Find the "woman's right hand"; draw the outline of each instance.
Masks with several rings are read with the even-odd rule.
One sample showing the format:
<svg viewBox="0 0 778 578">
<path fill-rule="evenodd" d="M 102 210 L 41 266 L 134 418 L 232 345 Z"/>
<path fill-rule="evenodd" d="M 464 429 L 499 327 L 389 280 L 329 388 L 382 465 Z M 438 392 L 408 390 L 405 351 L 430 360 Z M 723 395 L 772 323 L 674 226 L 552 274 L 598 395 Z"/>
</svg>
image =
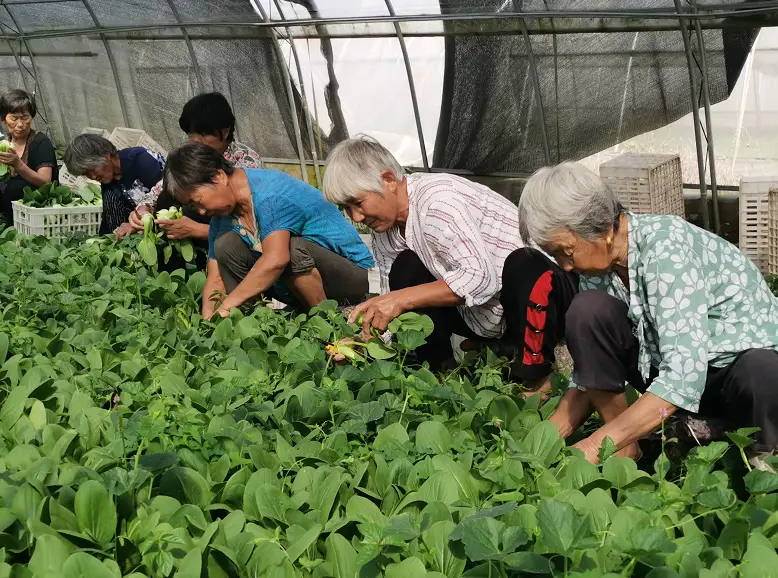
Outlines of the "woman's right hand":
<svg viewBox="0 0 778 578">
<path fill-rule="evenodd" d="M 152 214 L 151 208 L 145 205 L 142 205 L 137 207 L 130 215 L 128 221 L 134 230 L 138 232 L 143 232 L 144 228 L 143 224 L 142 219 L 145 214 Z"/>
</svg>

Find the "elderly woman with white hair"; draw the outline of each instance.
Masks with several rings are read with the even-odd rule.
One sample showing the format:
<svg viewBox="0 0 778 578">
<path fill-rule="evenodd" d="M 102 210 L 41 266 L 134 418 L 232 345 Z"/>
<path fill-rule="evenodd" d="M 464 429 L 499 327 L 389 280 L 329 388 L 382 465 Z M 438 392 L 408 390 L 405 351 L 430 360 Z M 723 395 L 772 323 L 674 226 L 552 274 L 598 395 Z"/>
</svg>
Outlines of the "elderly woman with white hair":
<svg viewBox="0 0 778 578">
<path fill-rule="evenodd" d="M 572 434 L 596 409 L 605 425 L 577 444 L 594 463 L 607 436 L 624 455 L 637 456 L 637 440 L 656 429 L 666 417 L 680 410 L 723 419 L 734 427 L 758 426 L 757 441 L 763 451 L 773 451 L 778 443 L 778 301 L 753 263 L 738 249 L 720 237 L 700 229 L 678 217 L 633 214 L 624 210 L 612 190 L 597 176 L 579 164 L 567 163 L 539 170 L 527 183 L 519 203 L 520 233 L 525 242 L 533 241 L 550 253 L 565 270 L 580 274 L 580 289 L 567 312 L 566 341 L 574 363 L 571 385 L 551 419 L 564 437 Z M 629 407 L 623 387 L 628 383 L 644 394 Z"/>
<path fill-rule="evenodd" d="M 537 249 L 525 248 L 520 238 L 517 206 L 489 188 L 450 174 L 436 173 L 407 174 L 388 149 L 369 137 L 359 137 L 339 143 L 328 156 L 324 179 L 324 197 L 345 209 L 352 220 L 373 229 L 373 250 L 380 274 L 382 295 L 358 305 L 351 315 L 352 321 L 363 315 L 363 333 L 368 336 L 371 327 L 383 331 L 392 320 L 404 312 L 414 311 L 431 316 L 435 330 L 416 351 L 418 358 L 437 369 L 449 367 L 454 360 L 451 343 L 452 333 L 485 344 L 502 339 L 522 363 L 513 374 L 531 390 L 551 387 L 548 381 L 554 359 L 554 348 L 564 333 L 565 312 L 576 290 L 576 281 Z"/>
</svg>

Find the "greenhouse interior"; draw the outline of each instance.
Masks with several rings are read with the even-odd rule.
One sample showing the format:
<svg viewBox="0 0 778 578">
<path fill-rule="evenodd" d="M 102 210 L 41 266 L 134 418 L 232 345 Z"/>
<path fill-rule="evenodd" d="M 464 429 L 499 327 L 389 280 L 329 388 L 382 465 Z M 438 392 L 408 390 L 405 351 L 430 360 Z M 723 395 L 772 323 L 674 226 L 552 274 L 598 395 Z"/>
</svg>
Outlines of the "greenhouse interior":
<svg viewBox="0 0 778 578">
<path fill-rule="evenodd" d="M 778 0 L 0 0 L 0 578 L 505 578 L 529 576 L 576 578 L 773 578 L 778 576 L 778 144 Z"/>
</svg>

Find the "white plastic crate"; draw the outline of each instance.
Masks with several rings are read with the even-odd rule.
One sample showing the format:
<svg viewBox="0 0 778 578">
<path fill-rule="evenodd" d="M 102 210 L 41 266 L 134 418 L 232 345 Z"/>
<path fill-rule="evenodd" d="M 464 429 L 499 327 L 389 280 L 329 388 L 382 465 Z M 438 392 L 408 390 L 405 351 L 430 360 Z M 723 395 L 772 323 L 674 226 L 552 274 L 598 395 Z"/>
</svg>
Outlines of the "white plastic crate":
<svg viewBox="0 0 778 578">
<path fill-rule="evenodd" d="M 680 158 L 678 154 L 649 154 L 625 153 L 600 165 L 600 176 L 616 194 L 625 208 L 636 213 L 674 215 L 685 218 L 685 210 L 683 194 L 683 183 Z"/>
<path fill-rule="evenodd" d="M 768 210 L 769 214 L 768 227 L 768 260 L 767 273 L 771 275 L 778 275 L 778 188 L 774 188 L 769 190 Z"/>
<path fill-rule="evenodd" d="M 42 236 L 50 238 L 60 238 L 74 232 L 84 232 L 90 235 L 98 235 L 102 218 L 102 205 L 78 206 L 74 207 L 40 208 L 29 207 L 18 201 L 12 202 L 14 226 L 19 233 L 28 236 Z"/>
<path fill-rule="evenodd" d="M 770 214 L 769 198 L 771 189 L 778 188 L 778 177 L 742 177 L 740 184 L 739 199 L 739 247 L 757 266 L 762 273 L 767 273 L 769 264 L 770 226 L 769 220 Z"/>
<path fill-rule="evenodd" d="M 140 129 L 136 129 L 121 127 L 116 127 L 108 139 L 119 149 L 138 147 L 144 147 L 167 157 L 167 150 L 155 141 L 144 131 Z"/>
<path fill-rule="evenodd" d="M 91 127 L 85 127 L 81 134 L 95 134 L 103 137 L 109 139 L 111 134 L 110 131 L 101 128 Z"/>
</svg>

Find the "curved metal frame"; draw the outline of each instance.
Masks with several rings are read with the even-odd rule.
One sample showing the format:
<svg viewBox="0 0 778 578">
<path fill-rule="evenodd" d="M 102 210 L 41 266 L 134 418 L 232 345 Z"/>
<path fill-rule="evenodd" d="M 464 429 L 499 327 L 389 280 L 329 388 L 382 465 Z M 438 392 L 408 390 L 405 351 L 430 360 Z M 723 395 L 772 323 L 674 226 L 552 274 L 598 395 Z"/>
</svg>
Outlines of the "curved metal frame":
<svg viewBox="0 0 778 578">
<path fill-rule="evenodd" d="M 15 60 L 19 69 L 22 81 L 23 86 L 25 91 L 29 93 L 27 82 L 24 73 L 24 67 L 20 57 L 17 53 L 13 46 L 13 42 L 11 40 L 7 40 L 8 45 Z"/>
<path fill-rule="evenodd" d="M 183 25 L 178 12 L 172 0 L 167 0 L 167 3 L 176 21 L 180 26 L 181 32 L 188 49 L 194 70 L 196 79 L 198 92 L 202 93 L 204 89 L 204 86 L 201 73 L 194 49 L 186 27 Z"/>
<path fill-rule="evenodd" d="M 115 84 L 120 107 L 125 125 L 129 127 L 130 122 L 126 104 L 122 91 L 118 70 L 112 50 L 105 35 L 100 32 L 100 37 L 105 48 L 114 79 Z M 99 31 L 101 28 L 99 21 L 88 0 L 81 0 L 82 3 Z"/>
<path fill-rule="evenodd" d="M 279 66 L 281 70 L 288 96 L 292 120 L 296 141 L 303 181 L 308 183 L 307 164 L 303 147 L 302 139 L 291 80 L 289 72 L 286 66 L 284 57 L 275 28 L 272 28 L 272 34 L 275 50 L 279 59 Z M 251 3 L 259 13 L 265 24 L 270 22 L 261 2 L 252 1 Z"/>
<path fill-rule="evenodd" d="M 422 158 L 422 161 L 425 171 L 429 172 L 429 164 L 426 146 L 424 139 L 419 106 L 412 70 L 406 43 L 399 22 L 395 22 L 394 27 L 400 46 L 406 70 L 412 104 Z M 396 15 L 391 0 L 384 0 L 388 11 L 391 17 L 396 17 Z"/>
<path fill-rule="evenodd" d="M 296 67 L 301 93 L 302 105 L 308 131 L 312 157 L 317 185 L 322 187 L 321 167 L 320 169 L 315 139 L 314 124 L 310 112 L 299 57 L 291 30 L 286 27 L 287 39 L 290 44 Z M 276 7 L 282 20 L 285 20 L 279 0 L 273 0 Z M 316 131 L 320 130 L 317 121 Z M 311 90 L 315 90 L 314 86 Z"/>
<path fill-rule="evenodd" d="M 42 96 L 42 90 L 39 91 L 41 85 L 38 80 L 39 75 L 36 61 L 28 42 L 23 36 L 24 33 L 10 9 L 0 0 L 13 24 L 19 32 L 20 40 L 24 45 L 27 50 L 28 55 L 32 68 L 32 74 L 35 87 L 33 94 L 41 93 L 40 103 L 43 110 L 43 119 L 48 131 L 49 125 L 49 115 L 46 106 L 45 100 Z M 25 88 L 29 93 L 24 77 L 23 69 L 21 72 Z M 17 61 L 21 63 L 20 56 Z"/>
</svg>

